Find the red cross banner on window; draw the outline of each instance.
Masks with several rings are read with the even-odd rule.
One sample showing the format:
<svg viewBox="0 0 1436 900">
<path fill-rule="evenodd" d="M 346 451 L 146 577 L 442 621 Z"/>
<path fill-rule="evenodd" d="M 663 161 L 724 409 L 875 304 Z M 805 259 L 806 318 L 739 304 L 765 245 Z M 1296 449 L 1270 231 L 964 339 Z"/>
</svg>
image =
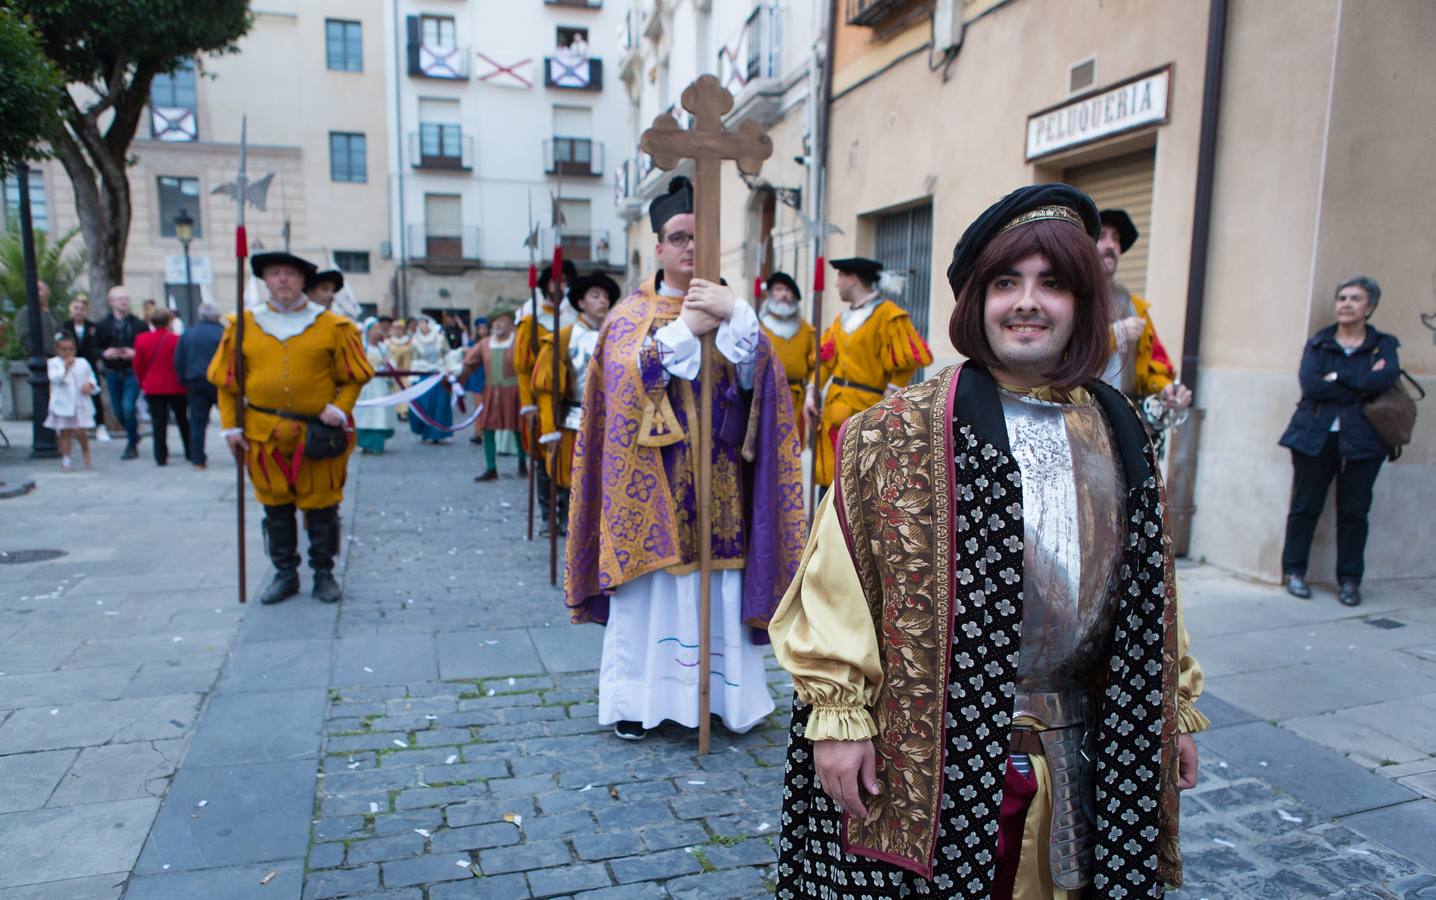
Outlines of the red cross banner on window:
<svg viewBox="0 0 1436 900">
<path fill-rule="evenodd" d="M 481 52 L 475 52 L 478 60 L 477 80 L 484 83 L 504 87 L 526 89 L 533 87 L 533 68 L 534 62 L 532 58 L 526 58 L 510 64 L 501 63 Z"/>
</svg>

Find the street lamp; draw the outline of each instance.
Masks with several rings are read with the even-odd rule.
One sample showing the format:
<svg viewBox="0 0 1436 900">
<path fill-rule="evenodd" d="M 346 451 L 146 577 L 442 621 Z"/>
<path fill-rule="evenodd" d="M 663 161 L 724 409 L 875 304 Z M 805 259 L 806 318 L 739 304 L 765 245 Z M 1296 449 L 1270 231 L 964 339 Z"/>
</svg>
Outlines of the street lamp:
<svg viewBox="0 0 1436 900">
<path fill-rule="evenodd" d="M 185 298 L 185 312 L 191 324 L 194 320 L 195 316 L 190 255 L 189 250 L 194 234 L 194 220 L 188 213 L 186 209 L 181 208 L 174 220 L 175 234 L 182 244 L 184 254 L 186 291 Z"/>
<path fill-rule="evenodd" d="M 43 324 L 39 304 L 36 263 L 29 186 L 30 167 L 23 160 L 15 168 L 19 196 L 21 233 L 24 279 L 30 328 L 30 356 L 28 362 L 32 395 L 32 447 L 30 457 L 34 459 L 54 458 L 59 455 L 55 433 L 43 425 L 49 405 L 49 381 L 44 346 Z"/>
</svg>

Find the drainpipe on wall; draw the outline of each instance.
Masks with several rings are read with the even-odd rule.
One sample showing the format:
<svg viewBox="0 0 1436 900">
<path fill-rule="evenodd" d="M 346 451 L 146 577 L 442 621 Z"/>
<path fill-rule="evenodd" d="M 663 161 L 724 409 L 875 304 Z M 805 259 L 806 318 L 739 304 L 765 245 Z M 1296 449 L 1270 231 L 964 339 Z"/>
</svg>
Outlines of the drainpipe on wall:
<svg viewBox="0 0 1436 900">
<path fill-rule="evenodd" d="M 401 39 L 401 17 L 399 0 L 391 0 L 394 38 L 395 92 L 395 142 L 397 166 L 397 204 L 399 231 L 398 251 L 399 261 L 397 276 L 397 316 L 407 318 L 408 313 L 406 268 L 408 258 L 405 204 L 403 150 L 405 145 L 402 124 L 402 86 L 405 80 Z"/>
<path fill-rule="evenodd" d="M 1194 407 L 1188 423 L 1173 434 L 1168 469 L 1168 525 L 1176 554 L 1185 557 L 1190 549 L 1192 523 L 1195 512 L 1195 486 L 1201 426 L 1205 411 L 1196 407 L 1201 339 L 1209 250 L 1213 187 L 1223 69 L 1228 0 L 1211 0 L 1200 128 L 1193 222 L 1180 378 L 1194 393 Z"/>
</svg>

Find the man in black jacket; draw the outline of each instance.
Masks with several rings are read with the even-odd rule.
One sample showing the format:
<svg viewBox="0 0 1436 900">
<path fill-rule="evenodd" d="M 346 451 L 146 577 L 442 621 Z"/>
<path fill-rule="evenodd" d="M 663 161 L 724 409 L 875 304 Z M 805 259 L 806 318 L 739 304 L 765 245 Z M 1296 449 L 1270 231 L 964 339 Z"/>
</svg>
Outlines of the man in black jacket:
<svg viewBox="0 0 1436 900">
<path fill-rule="evenodd" d="M 106 387 L 113 410 L 124 426 L 127 436 L 127 445 L 121 457 L 125 460 L 135 459 L 138 455 L 137 446 L 139 438 L 136 408 L 140 391 L 138 380 L 133 370 L 134 342 L 136 336 L 148 330 L 144 323 L 130 313 L 130 298 L 126 288 L 121 285 L 111 288 L 107 298 L 112 313 L 96 328 L 96 346 L 104 363 Z"/>
<path fill-rule="evenodd" d="M 220 322 L 220 311 L 213 303 L 205 302 L 198 307 L 196 323 L 181 336 L 175 351 L 175 370 L 186 390 L 190 432 L 190 461 L 197 470 L 206 469 L 205 435 L 212 408 L 217 402 L 217 388 L 207 380 L 207 371 L 211 360 L 223 337 L 224 329 Z"/>
</svg>

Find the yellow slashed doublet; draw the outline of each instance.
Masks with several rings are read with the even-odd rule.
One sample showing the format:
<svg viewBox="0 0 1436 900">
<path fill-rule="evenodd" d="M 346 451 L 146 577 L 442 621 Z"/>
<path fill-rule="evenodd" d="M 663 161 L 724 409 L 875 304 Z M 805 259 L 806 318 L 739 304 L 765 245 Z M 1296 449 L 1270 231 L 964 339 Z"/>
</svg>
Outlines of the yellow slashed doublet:
<svg viewBox="0 0 1436 900">
<path fill-rule="evenodd" d="M 772 343 L 775 354 L 785 370 L 786 379 L 791 392 L 794 415 L 802 434 L 802 410 L 804 405 L 806 386 L 811 380 L 817 359 L 816 329 L 809 322 L 800 320 L 797 332 L 791 338 L 784 338 L 769 329 L 766 323 L 760 320 L 760 326 Z"/>
<path fill-rule="evenodd" d="M 824 332 L 819 359 L 819 387 L 828 386 L 824 399 L 818 438 L 815 442 L 815 481 L 824 486 L 832 484 L 835 442 L 839 428 L 850 417 L 882 400 L 887 386 L 906 387 L 919 367 L 932 363 L 932 355 L 924 339 L 918 334 L 906 312 L 894 302 L 879 299 L 874 310 L 860 326 L 850 333 L 844 327 L 841 313 Z"/>
<path fill-rule="evenodd" d="M 319 313 L 308 327 L 284 341 L 259 328 L 252 311 L 246 311 L 244 346 L 246 411 L 244 433 L 250 447 L 246 466 L 260 502 L 268 507 L 294 503 L 303 510 L 321 509 L 337 505 L 342 499 L 348 453 L 333 459 L 311 460 L 302 455 L 305 423 L 258 411 L 254 406 L 317 417 L 329 403 L 351 415 L 360 390 L 374 375 L 355 324 L 342 316 L 326 311 Z M 230 318 L 223 339 L 208 369 L 208 379 L 217 386 L 222 428 L 238 427 L 234 316 Z"/>
<path fill-rule="evenodd" d="M 572 478 L 571 473 L 576 431 L 562 426 L 562 410 L 555 408 L 552 359 L 554 340 L 552 332 L 544 331 L 540 338 L 540 346 L 532 372 L 531 391 L 539 412 L 541 436 L 561 433 L 559 453 L 547 454 L 548 444 L 542 444 L 545 450 L 545 461 L 550 477 L 555 478 L 560 488 L 570 488 Z M 568 362 L 570 341 L 574 325 L 562 327 L 558 333 L 559 357 L 557 393 L 561 399 L 569 396 L 571 375 Z"/>
</svg>

